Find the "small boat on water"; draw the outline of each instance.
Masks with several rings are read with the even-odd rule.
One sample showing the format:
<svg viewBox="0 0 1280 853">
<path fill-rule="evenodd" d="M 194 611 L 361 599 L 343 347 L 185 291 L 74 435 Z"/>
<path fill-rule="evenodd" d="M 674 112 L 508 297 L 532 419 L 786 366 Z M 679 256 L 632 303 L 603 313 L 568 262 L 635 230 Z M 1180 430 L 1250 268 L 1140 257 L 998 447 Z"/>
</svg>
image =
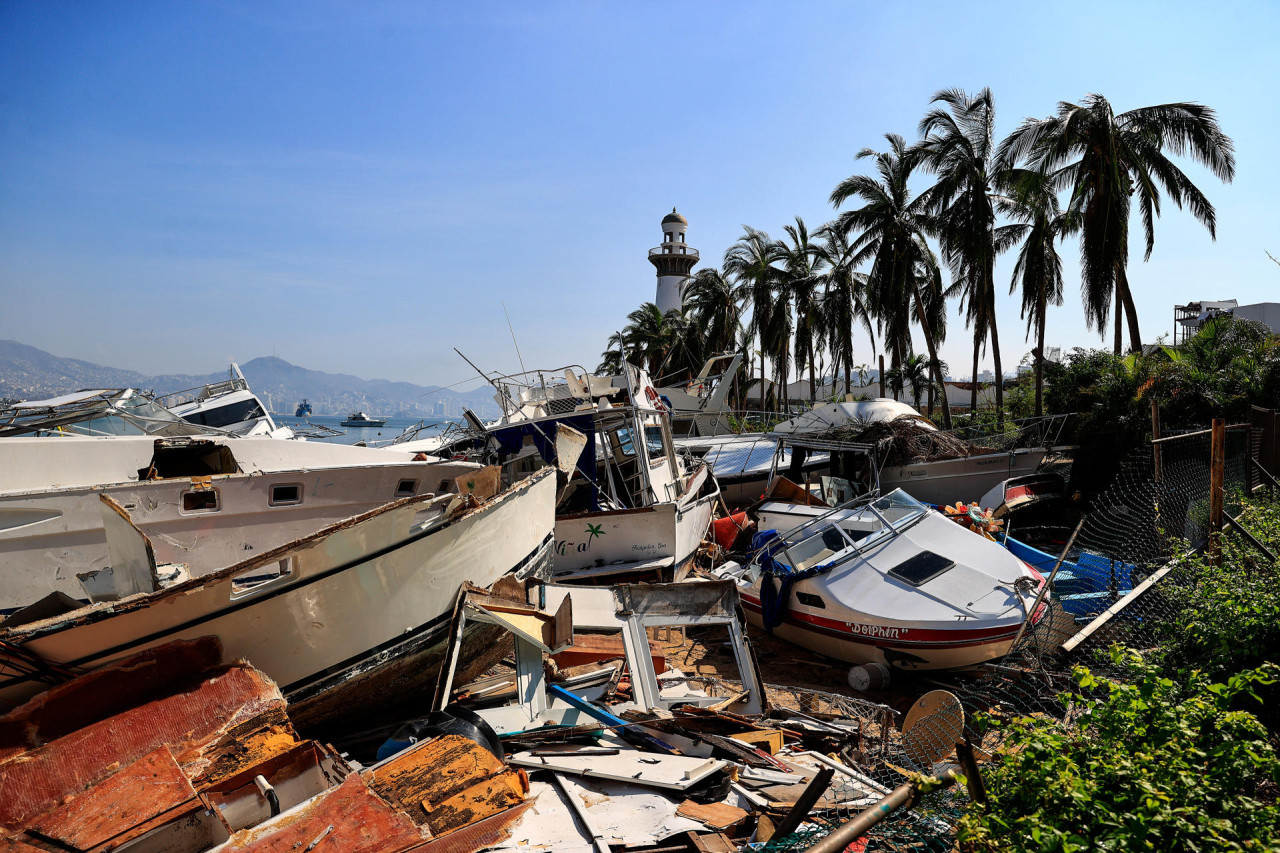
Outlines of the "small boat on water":
<svg viewBox="0 0 1280 853">
<path fill-rule="evenodd" d="M 387 419 L 371 418 L 363 410 L 349 414 L 348 418 L 340 422 L 341 426 L 352 428 L 375 428 L 385 426 Z"/>
<path fill-rule="evenodd" d="M 802 647 L 854 664 L 877 663 L 907 670 L 947 669 L 976 665 L 1005 655 L 1025 621 L 1038 622 L 1048 610 L 1046 602 L 1030 613 L 1044 577 L 996 543 L 967 530 L 898 489 L 887 495 L 865 497 L 834 508 L 767 502 L 758 508 L 759 530 L 749 564 L 728 563 L 714 574 L 737 582 L 748 621 Z"/>
</svg>

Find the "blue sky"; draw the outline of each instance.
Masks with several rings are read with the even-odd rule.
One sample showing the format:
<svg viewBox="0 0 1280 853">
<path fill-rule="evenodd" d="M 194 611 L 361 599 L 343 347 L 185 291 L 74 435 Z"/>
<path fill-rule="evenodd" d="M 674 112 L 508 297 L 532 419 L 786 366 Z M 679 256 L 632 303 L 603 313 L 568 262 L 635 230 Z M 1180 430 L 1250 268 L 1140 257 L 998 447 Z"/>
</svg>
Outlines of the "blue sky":
<svg viewBox="0 0 1280 853">
<path fill-rule="evenodd" d="M 454 345 L 488 368 L 516 368 L 502 307 L 504 300 L 528 364 L 595 366 L 607 335 L 655 291 L 646 249 L 660 242 L 659 220 L 675 204 L 690 219 L 689 242 L 714 264 L 747 224 L 777 235 L 798 214 L 814 228 L 835 215 L 826 198 L 838 180 L 864 167 L 853 155 L 893 131 L 912 137 L 932 94 L 943 87 L 993 88 L 1000 132 L 1097 90 L 1119 109 L 1191 99 L 1214 106 L 1237 147 L 1238 173 L 1230 186 L 1187 164 L 1219 211 L 1216 243 L 1188 214 L 1166 207 L 1150 263 L 1135 252 L 1129 269 L 1146 340 L 1170 330 L 1173 304 L 1201 298 L 1280 301 L 1278 216 L 1280 111 L 1275 102 L 1280 5 L 1266 3 L 878 4 L 843 3 L 543 4 L 164 2 L 7 2 L 0 4 L 0 335 L 73 357 L 149 372 L 210 372 L 272 352 L 308 368 L 439 384 L 467 376 Z M 1066 245 L 1068 302 L 1049 317 L 1049 345 L 1100 346 L 1080 313 L 1075 243 Z M 1027 352 L 1015 297 L 1005 297 L 998 310 L 1007 370 Z M 967 373 L 972 345 L 956 318 L 941 353 L 956 373 Z M 996 272 L 1006 282 L 1013 262 L 1004 260 Z"/>
</svg>

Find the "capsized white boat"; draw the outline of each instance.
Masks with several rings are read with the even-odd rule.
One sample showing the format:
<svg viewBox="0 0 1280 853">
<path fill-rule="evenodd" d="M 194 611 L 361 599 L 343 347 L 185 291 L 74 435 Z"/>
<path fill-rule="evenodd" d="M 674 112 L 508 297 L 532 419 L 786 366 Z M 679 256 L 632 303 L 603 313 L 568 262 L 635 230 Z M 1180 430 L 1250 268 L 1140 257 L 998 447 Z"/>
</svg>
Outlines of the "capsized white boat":
<svg viewBox="0 0 1280 853">
<path fill-rule="evenodd" d="M 428 677 L 427 658 L 439 653 L 459 589 L 464 580 L 485 588 L 509 572 L 544 578 L 550 565 L 556 478 L 547 469 L 484 501 L 455 493 L 430 493 L 389 503 L 203 577 L 163 586 L 164 567 L 156 564 L 146 536 L 117 511 L 118 522 L 112 526 L 113 572 L 131 575 L 145 590 L 113 602 L 105 602 L 0 629 L 0 711 L 13 707 L 71 672 L 87 671 L 172 640 L 217 636 L 228 659 L 246 658 L 282 686 L 296 715 L 326 718 L 349 707 L 350 697 L 376 698 L 391 679 L 396 689 Z"/>
<path fill-rule="evenodd" d="M 267 408 L 252 391 L 238 365 L 233 362 L 230 366 L 229 379 L 164 395 L 157 399 L 179 417 L 191 423 L 236 435 L 262 435 L 284 439 L 295 438 L 295 432 L 289 427 L 276 424 Z"/>
<path fill-rule="evenodd" d="M 1036 614 L 1029 613 L 1044 578 L 995 542 L 969 531 L 898 490 L 882 497 L 864 498 L 830 509 L 769 502 L 759 507 L 760 548 L 747 566 L 729 562 L 715 574 L 736 580 L 748 620 L 808 649 L 850 663 L 879 663 L 910 670 L 961 668 L 996 659 L 1006 654 L 1024 621 L 1038 621 L 1048 609 L 1044 602 Z"/>
</svg>

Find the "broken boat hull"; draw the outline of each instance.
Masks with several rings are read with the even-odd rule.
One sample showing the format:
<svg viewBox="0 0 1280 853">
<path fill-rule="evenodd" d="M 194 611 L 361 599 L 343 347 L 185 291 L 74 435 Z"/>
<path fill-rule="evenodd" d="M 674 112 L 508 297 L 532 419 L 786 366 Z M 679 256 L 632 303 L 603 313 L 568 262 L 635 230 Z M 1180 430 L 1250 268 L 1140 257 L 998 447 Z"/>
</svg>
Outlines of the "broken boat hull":
<svg viewBox="0 0 1280 853">
<path fill-rule="evenodd" d="M 380 675 L 394 670 L 402 674 L 444 638 L 457 590 L 465 580 L 486 587 L 509 572 L 544 575 L 550 560 L 556 480 L 549 470 L 525 480 L 479 506 L 451 514 L 451 505 L 463 499 L 453 494 L 402 500 L 353 518 L 248 561 L 158 592 L 96 605 L 0 633 L 0 638 L 46 661 L 81 670 L 94 669 L 147 648 L 178 639 L 218 636 L 231 659 L 248 658 L 299 701 L 301 715 L 328 718 L 344 709 L 343 693 L 375 693 Z M 0 657 L 0 709 L 10 708 L 48 685 L 7 665 Z M 320 713 L 306 714 L 307 702 L 317 703 Z"/>
</svg>

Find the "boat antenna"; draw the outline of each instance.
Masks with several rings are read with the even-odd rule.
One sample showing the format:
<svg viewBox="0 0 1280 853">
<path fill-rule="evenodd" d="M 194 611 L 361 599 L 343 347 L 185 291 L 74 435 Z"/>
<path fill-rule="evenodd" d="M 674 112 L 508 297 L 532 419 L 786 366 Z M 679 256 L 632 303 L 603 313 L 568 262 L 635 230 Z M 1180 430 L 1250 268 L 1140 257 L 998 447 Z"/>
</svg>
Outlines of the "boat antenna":
<svg viewBox="0 0 1280 853">
<path fill-rule="evenodd" d="M 522 373 L 528 373 L 518 346 L 510 318 L 505 304 L 505 300 L 500 299 L 508 325 L 509 329 L 517 355 L 521 365 Z"/>
</svg>

